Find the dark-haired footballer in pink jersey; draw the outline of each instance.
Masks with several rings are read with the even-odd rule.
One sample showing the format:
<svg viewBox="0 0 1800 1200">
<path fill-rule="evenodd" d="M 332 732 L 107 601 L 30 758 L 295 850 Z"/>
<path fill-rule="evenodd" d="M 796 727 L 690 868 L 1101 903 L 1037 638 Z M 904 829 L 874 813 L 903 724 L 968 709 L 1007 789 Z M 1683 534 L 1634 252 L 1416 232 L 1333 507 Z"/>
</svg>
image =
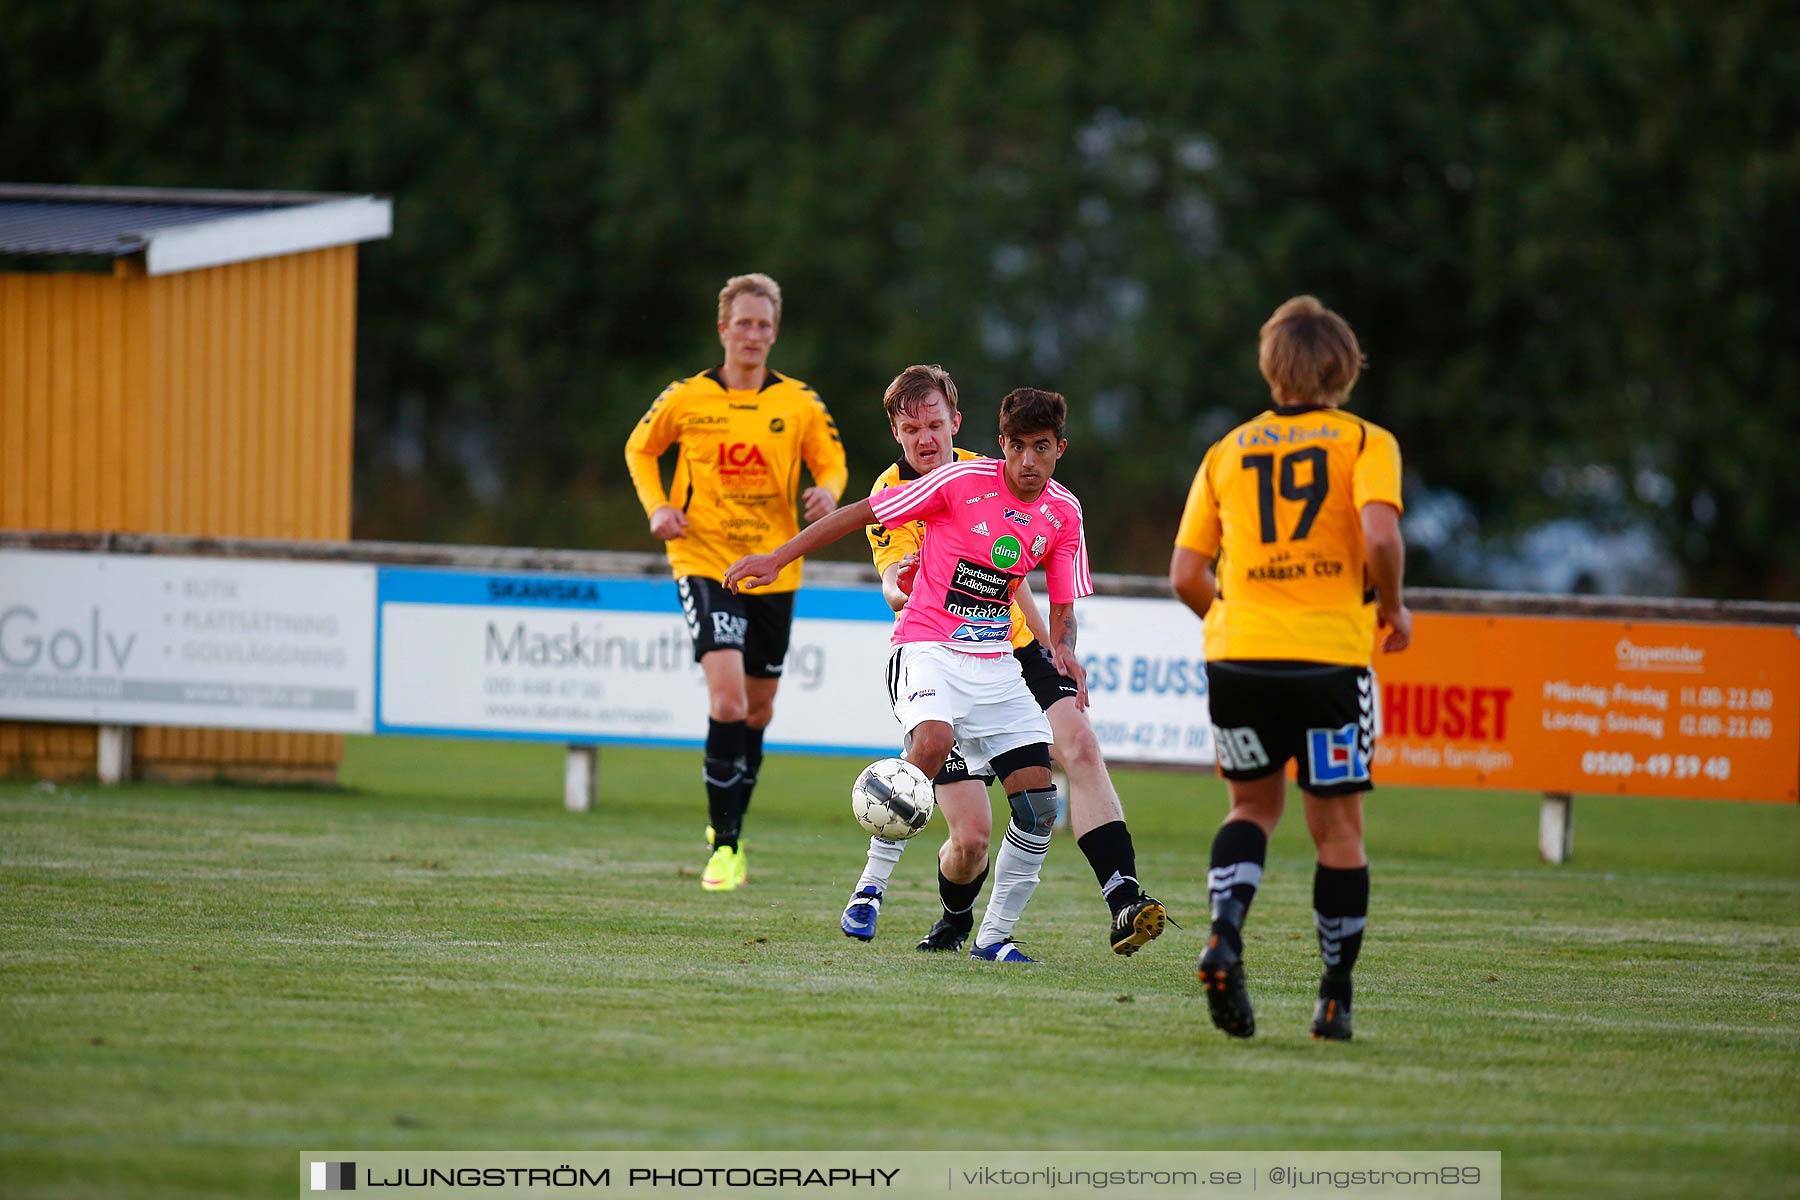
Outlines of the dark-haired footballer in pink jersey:
<svg viewBox="0 0 1800 1200">
<path fill-rule="evenodd" d="M 1008 793 L 1012 817 L 994 867 L 990 899 L 970 957 L 993 961 L 1030 962 L 1010 936 L 1036 885 L 1056 816 L 1057 796 L 1050 777 L 1050 727 L 1009 653 L 1010 601 L 1021 579 L 1040 562 L 1047 572 L 1053 656 L 1058 668 L 1080 683 L 1086 678 L 1075 653 L 1074 600 L 1093 592 L 1078 500 L 1050 477 L 1064 450 L 1067 406 L 1061 394 L 1018 388 L 1001 400 L 1000 445 L 1005 459 L 959 462 L 835 511 L 769 553 L 742 558 L 727 570 L 724 583 L 735 591 L 771 583 L 786 564 L 867 525 L 922 521 L 926 528 L 918 573 L 895 628 L 888 677 L 889 696 L 907 737 L 905 757 L 933 779 L 954 745 L 973 768 L 991 766 Z"/>
</svg>

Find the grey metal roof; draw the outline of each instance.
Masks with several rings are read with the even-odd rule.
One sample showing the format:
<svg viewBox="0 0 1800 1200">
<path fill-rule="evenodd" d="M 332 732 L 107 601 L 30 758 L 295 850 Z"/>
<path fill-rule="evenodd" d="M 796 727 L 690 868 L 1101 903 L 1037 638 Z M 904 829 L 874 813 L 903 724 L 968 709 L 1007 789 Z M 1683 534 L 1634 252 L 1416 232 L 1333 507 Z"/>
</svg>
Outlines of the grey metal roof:
<svg viewBox="0 0 1800 1200">
<path fill-rule="evenodd" d="M 0 184 L 0 254 L 19 256 L 75 255 L 117 257 L 145 252 L 152 274 L 387 236 L 391 219 L 389 201 L 365 196 L 297 192 L 188 190 Z"/>
<path fill-rule="evenodd" d="M 161 228 L 194 224 L 223 215 L 236 215 L 252 210 L 240 207 L 226 208 L 217 205 L 50 203 L 0 199 L 0 253 L 20 255 L 89 255 L 122 256 L 142 251 L 148 245 L 148 232 Z"/>
</svg>

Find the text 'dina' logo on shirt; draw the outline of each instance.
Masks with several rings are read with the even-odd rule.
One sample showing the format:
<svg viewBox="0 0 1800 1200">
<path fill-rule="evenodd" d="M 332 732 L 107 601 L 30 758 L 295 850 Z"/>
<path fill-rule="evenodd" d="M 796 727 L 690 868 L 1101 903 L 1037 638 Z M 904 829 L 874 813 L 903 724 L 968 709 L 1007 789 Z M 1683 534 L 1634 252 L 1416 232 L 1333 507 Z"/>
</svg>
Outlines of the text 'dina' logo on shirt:
<svg viewBox="0 0 1800 1200">
<path fill-rule="evenodd" d="M 991 562 L 998 568 L 1007 569 L 1017 564 L 1022 554 L 1022 547 L 1018 538 L 1006 534 L 993 543 L 991 551 Z"/>
</svg>

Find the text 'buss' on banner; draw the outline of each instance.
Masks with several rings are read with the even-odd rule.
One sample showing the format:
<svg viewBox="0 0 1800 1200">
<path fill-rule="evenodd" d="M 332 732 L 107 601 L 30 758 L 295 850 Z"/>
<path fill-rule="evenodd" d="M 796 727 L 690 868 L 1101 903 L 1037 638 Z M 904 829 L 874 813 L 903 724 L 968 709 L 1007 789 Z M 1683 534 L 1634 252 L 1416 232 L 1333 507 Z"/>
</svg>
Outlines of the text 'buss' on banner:
<svg viewBox="0 0 1800 1200">
<path fill-rule="evenodd" d="M 373 567 L 364 565 L 8 550 L 0 551 L 0 717 L 29 720 L 345 733 L 368 732 L 373 725 Z"/>
<path fill-rule="evenodd" d="M 1791 627 L 1416 613 L 1412 647 L 1403 654 L 1375 656 L 1382 701 L 1375 762 L 1382 782 L 1578 793 L 1607 793 L 1792 802 L 1800 797 L 1800 639 Z"/>
<path fill-rule="evenodd" d="M 707 721 L 706 689 L 673 580 L 592 576 L 502 575 L 475 571 L 383 568 L 378 577 L 378 732 L 682 746 L 703 745 Z M 874 588 L 802 588 L 774 720 L 767 733 L 769 748 L 874 755 L 892 753 L 900 738 L 882 687 L 892 615 Z"/>
<path fill-rule="evenodd" d="M 1078 602 L 1080 652 L 1087 674 L 1091 721 L 1106 757 L 1111 761 L 1210 766 L 1215 762 L 1200 621 L 1174 600 L 1092 596 Z"/>
</svg>

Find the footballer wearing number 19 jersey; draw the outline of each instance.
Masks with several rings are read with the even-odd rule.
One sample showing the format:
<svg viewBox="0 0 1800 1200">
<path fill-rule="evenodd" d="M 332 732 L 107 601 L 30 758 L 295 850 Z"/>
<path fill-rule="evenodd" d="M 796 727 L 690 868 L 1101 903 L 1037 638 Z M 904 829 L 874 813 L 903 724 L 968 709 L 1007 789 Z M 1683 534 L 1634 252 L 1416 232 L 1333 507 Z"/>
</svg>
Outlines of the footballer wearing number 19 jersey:
<svg viewBox="0 0 1800 1200">
<path fill-rule="evenodd" d="M 1383 648 L 1397 653 L 1410 643 L 1411 615 L 1402 601 L 1401 468 L 1398 443 L 1386 429 L 1342 411 L 1361 370 L 1362 353 L 1350 325 L 1310 295 L 1283 303 L 1262 327 L 1258 361 L 1276 405 L 1228 434 L 1208 451 L 1196 475 L 1175 541 L 1169 576 L 1177 596 L 1203 619 L 1211 715 L 1221 774 L 1227 779 L 1233 806 L 1214 838 L 1208 879 L 1213 926 L 1198 968 L 1214 1025 L 1233 1037 L 1252 1037 L 1255 1027 L 1243 963 L 1242 926 L 1263 874 L 1267 843 L 1285 807 L 1285 764 L 1296 760 L 1309 830 L 1317 851 L 1312 903 L 1323 969 L 1311 1032 L 1320 1039 L 1351 1039 L 1352 970 L 1360 954 L 1368 909 L 1369 875 L 1362 837 L 1362 795 L 1372 787 L 1374 688 L 1370 662 L 1378 626 L 1387 628 Z"/>
<path fill-rule="evenodd" d="M 1332 406 L 1296 405 L 1269 410 L 1230 432 L 1209 450 L 1194 480 L 1176 543 L 1217 558 L 1218 598 L 1203 620 L 1206 660 L 1292 659 L 1368 667 L 1376 624 L 1374 596 L 1367 582 L 1360 512 L 1371 501 L 1401 507 L 1401 458 L 1395 437 L 1380 426 Z"/>
</svg>

